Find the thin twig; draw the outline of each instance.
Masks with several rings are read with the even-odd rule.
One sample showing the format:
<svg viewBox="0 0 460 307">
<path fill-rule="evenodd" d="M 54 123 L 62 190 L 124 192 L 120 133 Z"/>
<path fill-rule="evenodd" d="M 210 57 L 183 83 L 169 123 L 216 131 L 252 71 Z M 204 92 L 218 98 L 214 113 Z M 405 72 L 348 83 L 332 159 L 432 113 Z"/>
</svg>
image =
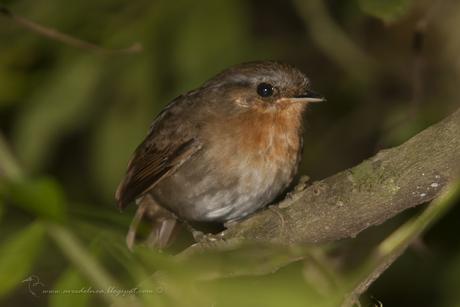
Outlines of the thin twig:
<svg viewBox="0 0 460 307">
<path fill-rule="evenodd" d="M 8 18 L 16 24 L 26 29 L 45 37 L 65 44 L 79 49 L 88 50 L 98 53 L 107 54 L 112 54 L 116 53 L 127 54 L 138 53 L 143 51 L 143 46 L 139 43 L 135 43 L 128 48 L 114 49 L 105 48 L 89 42 L 82 40 L 61 32 L 55 29 L 44 26 L 13 13 L 7 8 L 0 5 L 0 17 Z"/>
</svg>

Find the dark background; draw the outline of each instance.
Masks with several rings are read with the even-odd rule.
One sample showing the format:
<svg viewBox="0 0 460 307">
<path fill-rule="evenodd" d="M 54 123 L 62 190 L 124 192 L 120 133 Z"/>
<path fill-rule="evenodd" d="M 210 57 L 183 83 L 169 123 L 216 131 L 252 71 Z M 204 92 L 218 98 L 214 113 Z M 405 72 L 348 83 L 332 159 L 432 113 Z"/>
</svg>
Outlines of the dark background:
<svg viewBox="0 0 460 307">
<path fill-rule="evenodd" d="M 11 184 L 0 177 L 0 245 L 0 272 L 17 259 L 19 281 L 35 272 L 49 288 L 69 279 L 85 284 L 76 267 L 69 263 L 52 241 L 41 235 L 24 249 L 11 249 L 11 240 L 35 220 L 59 221 L 74 231 L 81 242 L 121 281 L 126 273 L 119 273 L 118 254 L 99 247 L 101 240 L 122 245 L 134 208 L 120 214 L 115 207 L 113 196 L 131 153 L 142 139 L 155 115 L 174 97 L 197 86 L 221 70 L 233 64 L 252 60 L 275 59 L 296 65 L 310 77 L 314 89 L 328 98 L 327 102 L 310 108 L 305 135 L 305 147 L 301 173 L 318 180 L 352 166 L 373 155 L 380 149 L 395 146 L 448 115 L 459 106 L 460 58 L 460 2 L 453 0 L 423 1 L 398 0 L 310 1 L 214 1 L 210 0 L 142 1 L 101 0 L 94 1 L 25 0 L 0 2 L 18 15 L 106 48 L 125 48 L 137 42 L 143 45 L 143 52 L 101 54 L 89 49 L 79 49 L 42 36 L 20 26 L 10 18 L 0 15 L 0 131 L 6 145 L 1 151 L 10 150 L 22 173 L 20 183 Z M 454 208 L 429 233 L 390 268 L 367 292 L 386 306 L 460 306 L 460 246 L 457 234 L 460 208 Z M 417 210 L 411 211 L 363 234 L 354 241 L 341 243 L 351 271 L 375 244 Z M 12 286 L 5 276 L 5 287 L 0 292 L 0 301 L 10 306 L 25 304 L 58 306 L 65 298 L 31 297 L 22 285 Z M 75 306 L 98 305 L 100 298 L 71 297 Z M 15 254 L 4 261 L 5 253 L 30 253 L 30 260 Z M 0 152 L 0 163 L 9 163 Z M 291 306 L 298 306 L 294 297 Z"/>
</svg>

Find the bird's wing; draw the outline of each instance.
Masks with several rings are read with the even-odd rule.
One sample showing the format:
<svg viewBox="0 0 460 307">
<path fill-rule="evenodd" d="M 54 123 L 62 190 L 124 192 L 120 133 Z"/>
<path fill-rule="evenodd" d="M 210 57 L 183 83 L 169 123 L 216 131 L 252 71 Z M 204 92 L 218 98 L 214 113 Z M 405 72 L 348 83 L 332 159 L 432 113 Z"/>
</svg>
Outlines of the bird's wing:
<svg viewBox="0 0 460 307">
<path fill-rule="evenodd" d="M 120 209 L 126 208 L 127 204 L 141 196 L 151 189 L 165 176 L 172 173 L 201 148 L 201 143 L 193 138 L 187 140 L 171 142 L 162 148 L 158 147 L 155 142 L 148 138 L 138 147 L 129 163 L 127 172 L 125 177 L 119 185 L 115 196 Z"/>
</svg>

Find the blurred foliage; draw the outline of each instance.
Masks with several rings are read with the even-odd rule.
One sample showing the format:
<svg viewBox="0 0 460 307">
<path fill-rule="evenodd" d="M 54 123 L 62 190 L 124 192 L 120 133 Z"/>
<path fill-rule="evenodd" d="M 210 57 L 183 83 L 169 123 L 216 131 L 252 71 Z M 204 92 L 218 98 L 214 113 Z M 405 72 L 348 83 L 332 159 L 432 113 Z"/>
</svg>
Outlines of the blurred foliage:
<svg viewBox="0 0 460 307">
<path fill-rule="evenodd" d="M 39 179 L 17 183 L 13 183 L 8 189 L 8 195 L 11 201 L 11 203 L 25 210 L 34 215 L 42 216 L 48 219 L 64 221 L 66 214 L 66 204 L 62 189 L 53 179 L 47 178 Z"/>
<path fill-rule="evenodd" d="M 30 225 L 13 236 L 0 248 L 0 251 L 2 256 L 0 260 L 0 284 L 2 285 L 0 288 L 0 297 L 6 294 L 20 282 L 31 270 L 39 252 L 42 247 L 44 238 L 44 226 L 39 222 Z"/>
<path fill-rule="evenodd" d="M 35 94 L 30 96 L 30 101 L 24 103 L 23 111 L 19 114 L 16 120 L 13 137 L 18 157 L 27 169 L 34 171 L 47 164 L 47 162 L 55 157 L 49 155 L 56 143 L 63 135 L 67 135 L 85 123 L 95 104 L 91 99 L 92 89 L 97 85 L 98 73 L 100 73 L 96 59 L 85 56 L 70 62 L 65 62 L 57 65 L 61 68 L 54 71 L 46 83 L 41 85 Z"/>
<path fill-rule="evenodd" d="M 410 7 L 412 0 L 389 0 L 385 1 L 373 0 L 358 0 L 359 4 L 363 11 L 370 15 L 377 17 L 387 22 L 392 22 L 397 20 L 403 16 L 407 13 Z"/>
<path fill-rule="evenodd" d="M 170 251 L 161 253 L 140 246 L 130 253 L 123 240 L 135 208 L 120 214 L 115 208 L 113 194 L 132 152 L 142 139 L 155 115 L 174 97 L 197 86 L 222 69 L 239 62 L 261 59 L 277 59 L 294 64 L 307 73 L 314 87 L 328 98 L 328 102 L 309 111 L 302 172 L 317 180 L 353 165 L 384 147 L 395 146 L 458 108 L 460 73 L 460 2 L 453 0 L 428 1 L 322 0 L 263 1 L 223 0 L 134 1 L 106 0 L 69 2 L 54 0 L 45 3 L 29 0 L 2 0 L 0 5 L 43 25 L 107 48 L 125 48 L 137 42 L 143 45 L 145 51 L 138 53 L 98 53 L 74 48 L 20 27 L 0 12 L 0 305 L 99 306 L 103 305 L 206 306 L 337 306 L 359 281 L 375 267 L 371 251 L 399 233 L 392 231 L 412 213 L 404 215 L 348 241 L 314 247 L 242 246 L 200 254 L 190 258 L 170 256 L 192 243 L 184 232 Z M 386 306 L 454 306 L 459 303 L 460 245 L 456 234 L 460 210 L 455 207 L 426 237 L 426 248 L 413 248 L 375 283 L 362 300 L 364 306 L 375 304 L 374 297 Z M 412 49 L 415 28 L 424 23 L 422 49 Z M 31 285 L 30 276 L 38 277 L 41 284 Z M 96 293 L 99 289 L 118 291 L 107 294 Z M 70 289 L 86 293 L 61 294 Z M 290 262 L 294 262 L 279 270 L 273 269 Z M 136 296 L 123 292 L 137 290 Z M 62 293 L 43 293 L 55 289 Z M 40 295 L 31 295 L 30 287 Z M 418 231 L 427 225 L 417 224 Z"/>
<path fill-rule="evenodd" d="M 75 268 L 70 268 L 63 272 L 59 278 L 54 285 L 54 289 L 61 291 L 64 291 L 68 289 L 79 289 L 84 288 L 87 284 L 85 280 L 79 272 Z M 58 307 L 62 306 L 75 307 L 79 307 L 88 306 L 89 302 L 90 296 L 84 295 L 76 295 L 72 297 L 72 300 L 70 300 L 65 296 L 60 295 L 50 296 L 49 305 L 51 307 Z"/>
</svg>

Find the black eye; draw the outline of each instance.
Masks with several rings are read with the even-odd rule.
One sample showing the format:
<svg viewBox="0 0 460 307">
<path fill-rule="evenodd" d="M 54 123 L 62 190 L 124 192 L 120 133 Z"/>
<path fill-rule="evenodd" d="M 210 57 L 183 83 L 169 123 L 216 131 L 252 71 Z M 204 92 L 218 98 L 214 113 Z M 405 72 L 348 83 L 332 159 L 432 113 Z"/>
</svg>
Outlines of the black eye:
<svg viewBox="0 0 460 307">
<path fill-rule="evenodd" d="M 262 97 L 268 97 L 273 95 L 273 86 L 267 83 L 260 83 L 257 87 L 257 93 Z"/>
</svg>

